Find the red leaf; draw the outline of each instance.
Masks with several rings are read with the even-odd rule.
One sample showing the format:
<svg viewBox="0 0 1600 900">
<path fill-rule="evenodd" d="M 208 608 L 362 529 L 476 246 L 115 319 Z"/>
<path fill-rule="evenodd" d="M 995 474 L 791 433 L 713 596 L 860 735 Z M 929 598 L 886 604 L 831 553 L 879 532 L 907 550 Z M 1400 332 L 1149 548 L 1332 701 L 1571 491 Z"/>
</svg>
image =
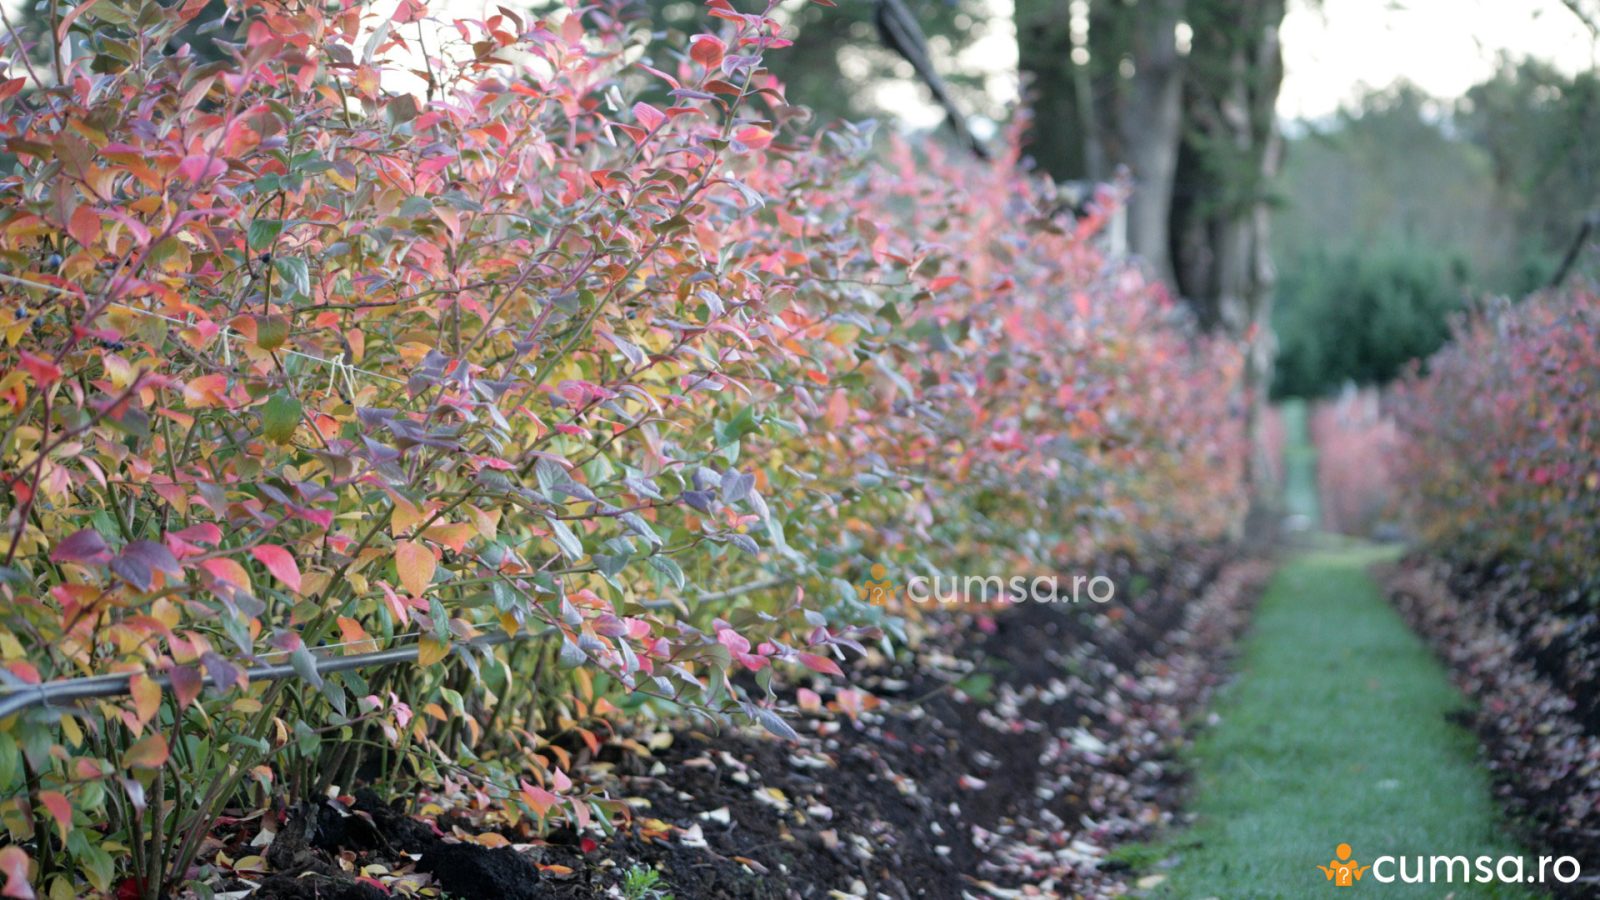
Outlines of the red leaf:
<svg viewBox="0 0 1600 900">
<path fill-rule="evenodd" d="M 808 668 L 816 672 L 842 677 L 844 673 L 834 660 L 825 656 L 814 654 L 801 653 L 798 658 L 800 662 Z"/>
<path fill-rule="evenodd" d="M 399 24 L 405 24 L 417 21 L 427 15 L 428 11 L 426 4 L 413 0 L 403 0 L 394 14 L 393 21 Z"/>
<path fill-rule="evenodd" d="M 72 811 L 70 802 L 64 794 L 58 791 L 48 790 L 39 791 L 39 800 L 57 824 L 63 839 L 72 831 Z"/>
<path fill-rule="evenodd" d="M 61 378 L 62 370 L 57 364 L 41 356 L 23 350 L 19 352 L 22 367 L 42 386 L 48 386 Z"/>
<path fill-rule="evenodd" d="M 185 528 L 175 533 L 177 537 L 189 542 L 205 544 L 214 546 L 221 540 L 222 534 L 219 527 L 211 523 L 199 523 Z"/>
<path fill-rule="evenodd" d="M 196 155 L 185 156 L 177 170 L 177 174 L 183 181 L 196 183 L 214 178 L 224 173 L 227 168 L 226 163 L 214 156 Z"/>
<path fill-rule="evenodd" d="M 691 41 L 690 52 L 691 58 L 708 69 L 713 69 L 721 64 L 725 50 L 725 45 L 720 39 L 711 35 L 698 35 Z"/>
<path fill-rule="evenodd" d="M 293 591 L 297 592 L 301 591 L 301 573 L 293 556 L 283 547 L 272 545 L 259 545 L 252 548 L 252 555 L 267 568 L 270 573 Z"/>
<path fill-rule="evenodd" d="M 15 844 L 0 848 L 0 873 L 4 874 L 7 880 L 4 889 L 0 891 L 0 896 L 22 900 L 33 900 L 35 895 L 29 882 L 29 873 L 30 859 L 27 853 Z"/>
<path fill-rule="evenodd" d="M 653 132 L 668 120 L 664 113 L 647 103 L 639 102 L 634 105 L 633 110 L 635 119 L 648 130 Z"/>
</svg>

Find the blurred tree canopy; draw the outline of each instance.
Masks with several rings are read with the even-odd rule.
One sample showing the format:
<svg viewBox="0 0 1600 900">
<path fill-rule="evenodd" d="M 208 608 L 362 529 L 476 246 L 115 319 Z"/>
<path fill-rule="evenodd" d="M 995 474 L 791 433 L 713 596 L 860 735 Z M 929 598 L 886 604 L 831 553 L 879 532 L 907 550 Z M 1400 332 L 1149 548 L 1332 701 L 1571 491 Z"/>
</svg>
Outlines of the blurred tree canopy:
<svg viewBox="0 0 1600 900">
<path fill-rule="evenodd" d="M 1396 376 L 1408 361 L 1435 352 L 1448 337 L 1448 316 L 1460 308 L 1468 265 L 1464 257 L 1441 249 L 1401 242 L 1357 250 L 1311 250 L 1283 269 L 1278 287 L 1283 298 L 1275 317 L 1280 350 L 1272 386 L 1277 396 L 1313 396 L 1331 391 L 1348 381 L 1360 384 L 1382 383 Z"/>
<path fill-rule="evenodd" d="M 1333 391 L 1345 382 L 1382 383 L 1408 359 L 1431 354 L 1445 338 L 1447 316 L 1472 298 L 1488 294 L 1522 295 L 1547 283 L 1591 211 L 1600 206 L 1600 76 L 1590 71 L 1568 76 L 1539 61 L 1502 59 L 1494 75 L 1453 104 L 1438 100 L 1407 84 L 1368 93 L 1332 121 L 1289 140 L 1273 252 L 1281 271 L 1275 325 L 1279 343 L 1274 395 L 1312 396 Z M 1600 264 L 1592 254 L 1579 260 L 1592 274 Z"/>
<path fill-rule="evenodd" d="M 1502 289 L 1520 293 L 1540 285 L 1550 277 L 1584 216 L 1600 207 L 1600 75 L 1591 70 L 1567 77 L 1543 61 L 1506 59 L 1493 78 L 1470 89 L 1457 108 L 1456 117 L 1463 136 L 1486 153 L 1491 165 L 1495 194 L 1514 232 L 1512 266 L 1501 274 L 1507 279 Z"/>
</svg>

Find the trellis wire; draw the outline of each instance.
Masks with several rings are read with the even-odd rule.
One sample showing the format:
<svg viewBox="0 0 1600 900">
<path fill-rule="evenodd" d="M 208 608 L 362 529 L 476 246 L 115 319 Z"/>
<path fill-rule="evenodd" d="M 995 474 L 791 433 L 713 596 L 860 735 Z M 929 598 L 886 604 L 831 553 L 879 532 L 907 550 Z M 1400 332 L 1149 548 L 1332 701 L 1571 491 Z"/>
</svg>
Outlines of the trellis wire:
<svg viewBox="0 0 1600 900">
<path fill-rule="evenodd" d="M 0 686 L 0 720 L 34 706 L 52 706 L 78 700 L 128 695 L 131 691 L 131 676 L 139 673 L 117 673 L 49 681 L 35 685 L 11 683 Z M 312 669 L 318 675 L 356 669 L 414 661 L 419 653 L 419 645 L 414 645 L 345 656 L 332 656 L 325 653 L 312 654 Z M 291 662 L 252 666 L 244 670 L 249 680 L 273 681 L 288 678 L 304 678 Z M 524 631 L 514 635 L 499 632 L 471 639 L 455 647 L 474 649 L 492 647 L 525 637 L 537 637 L 545 633 Z M 171 690 L 171 681 L 168 675 L 153 675 L 152 679 L 165 691 Z M 203 684 L 217 686 L 210 674 L 203 676 Z"/>
</svg>

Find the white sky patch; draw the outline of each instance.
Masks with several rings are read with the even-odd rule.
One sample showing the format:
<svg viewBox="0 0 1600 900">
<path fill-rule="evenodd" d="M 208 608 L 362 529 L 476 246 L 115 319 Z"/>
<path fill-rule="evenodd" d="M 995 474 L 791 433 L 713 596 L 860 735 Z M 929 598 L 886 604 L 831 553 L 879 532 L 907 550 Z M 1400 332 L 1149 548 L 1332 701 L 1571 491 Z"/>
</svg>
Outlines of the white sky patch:
<svg viewBox="0 0 1600 900">
<path fill-rule="evenodd" d="M 1292 0 L 1281 31 L 1287 70 L 1278 105 L 1280 116 L 1291 120 L 1324 118 L 1360 96 L 1365 88 L 1385 88 L 1403 79 L 1442 99 L 1453 99 L 1493 74 L 1499 54 L 1543 59 L 1570 73 L 1597 66 L 1599 48 L 1584 24 L 1557 0 Z"/>
</svg>

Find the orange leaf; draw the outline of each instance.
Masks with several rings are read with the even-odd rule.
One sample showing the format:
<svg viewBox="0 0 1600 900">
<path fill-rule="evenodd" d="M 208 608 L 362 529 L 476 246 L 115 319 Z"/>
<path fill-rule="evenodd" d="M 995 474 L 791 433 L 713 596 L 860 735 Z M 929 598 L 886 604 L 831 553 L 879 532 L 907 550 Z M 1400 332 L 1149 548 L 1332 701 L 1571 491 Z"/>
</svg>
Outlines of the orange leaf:
<svg viewBox="0 0 1600 900">
<path fill-rule="evenodd" d="M 72 238 L 85 247 L 92 246 L 101 234 L 101 224 L 100 217 L 91 206 L 78 206 L 71 214 L 68 224 L 68 233 Z"/>
<path fill-rule="evenodd" d="M 122 765 L 126 768 L 158 769 L 164 764 L 169 756 L 169 748 L 165 739 L 160 733 L 154 733 L 143 738 L 128 748 L 122 758 Z"/>
<path fill-rule="evenodd" d="M 431 551 L 419 541 L 402 541 L 395 547 L 395 564 L 400 581 L 409 594 L 420 597 L 425 593 L 433 578 L 436 568 L 436 561 Z"/>
<path fill-rule="evenodd" d="M 773 138 L 772 132 L 760 126 L 751 125 L 740 130 L 735 136 L 736 140 L 748 147 L 754 149 L 762 149 L 770 145 Z"/>
<path fill-rule="evenodd" d="M 243 566 L 235 560 L 224 557 L 220 557 L 203 561 L 200 565 L 202 569 L 216 579 L 227 583 L 247 592 L 251 589 L 251 581 L 247 572 Z"/>
<path fill-rule="evenodd" d="M 357 620 L 341 616 L 336 620 L 344 642 L 350 645 L 345 650 L 349 653 L 357 653 L 368 652 L 376 649 L 376 644 Z"/>
<path fill-rule="evenodd" d="M 190 408 L 220 406 L 225 404 L 224 395 L 227 389 L 227 376 L 220 373 L 215 373 L 198 377 L 187 382 L 183 390 L 186 405 Z"/>
<path fill-rule="evenodd" d="M 463 551 L 467 542 L 479 532 L 474 525 L 467 523 L 454 523 L 452 524 L 437 524 L 429 528 L 424 532 L 424 536 L 441 544 L 458 553 Z"/>
<path fill-rule="evenodd" d="M 521 795 L 524 800 L 541 819 L 555 806 L 560 802 L 560 797 L 538 786 L 523 782 Z"/>
</svg>

